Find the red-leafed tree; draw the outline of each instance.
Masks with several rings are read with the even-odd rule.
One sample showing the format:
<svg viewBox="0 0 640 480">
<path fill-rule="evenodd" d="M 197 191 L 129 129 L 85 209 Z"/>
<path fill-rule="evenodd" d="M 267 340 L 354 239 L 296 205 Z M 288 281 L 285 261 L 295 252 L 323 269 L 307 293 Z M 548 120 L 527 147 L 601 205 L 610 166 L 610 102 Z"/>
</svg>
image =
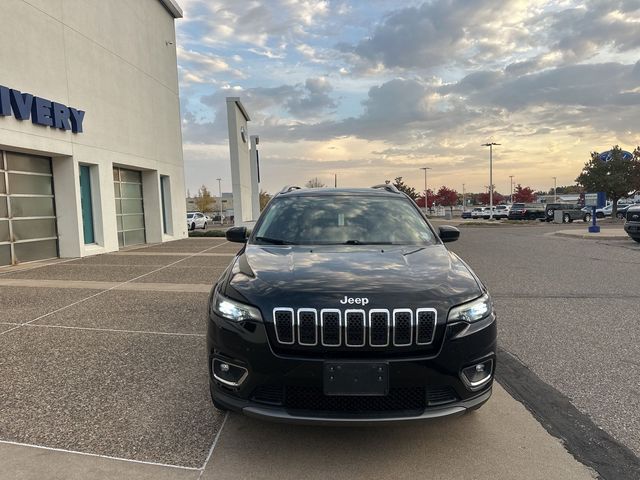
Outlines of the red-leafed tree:
<svg viewBox="0 0 640 480">
<path fill-rule="evenodd" d="M 436 194 L 435 199 L 436 203 L 442 206 L 447 206 L 452 207 L 458 204 L 458 194 L 455 190 L 447 188 L 446 186 L 441 186 Z"/>
<path fill-rule="evenodd" d="M 534 202 L 536 198 L 535 192 L 529 187 L 523 187 L 519 183 L 515 188 L 513 195 L 513 202 L 522 203 L 527 203 Z"/>
<path fill-rule="evenodd" d="M 477 199 L 480 204 L 486 205 L 490 205 L 490 194 L 487 192 L 478 194 Z M 504 202 L 504 196 L 499 193 L 494 191 L 493 194 L 493 205 L 497 205 Z"/>
<path fill-rule="evenodd" d="M 427 190 L 428 198 L 428 208 L 432 208 L 435 200 L 436 200 L 436 194 L 430 189 Z M 425 204 L 425 199 L 423 194 L 416 199 L 416 203 L 419 207 L 424 208 Z"/>
</svg>

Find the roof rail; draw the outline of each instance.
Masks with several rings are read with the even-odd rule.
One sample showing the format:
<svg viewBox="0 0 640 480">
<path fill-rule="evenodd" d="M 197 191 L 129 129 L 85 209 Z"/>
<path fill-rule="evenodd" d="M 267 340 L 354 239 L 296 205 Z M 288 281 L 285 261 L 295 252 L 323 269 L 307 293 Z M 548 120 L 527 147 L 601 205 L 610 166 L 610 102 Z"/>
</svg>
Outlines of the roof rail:
<svg viewBox="0 0 640 480">
<path fill-rule="evenodd" d="M 298 190 L 302 188 L 301 187 L 293 185 L 288 185 L 284 187 L 283 187 L 279 194 L 283 194 L 288 193 L 294 190 Z"/>
<path fill-rule="evenodd" d="M 392 184 L 379 184 L 371 187 L 371 188 L 376 189 L 383 189 L 389 192 L 394 193 L 402 193 Z"/>
</svg>

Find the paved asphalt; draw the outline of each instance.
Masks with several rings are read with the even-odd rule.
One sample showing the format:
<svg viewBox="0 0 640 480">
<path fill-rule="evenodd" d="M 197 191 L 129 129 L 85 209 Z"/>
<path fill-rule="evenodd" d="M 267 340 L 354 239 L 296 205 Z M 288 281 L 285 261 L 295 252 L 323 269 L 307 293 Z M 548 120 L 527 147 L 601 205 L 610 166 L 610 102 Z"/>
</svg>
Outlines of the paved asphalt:
<svg viewBox="0 0 640 480">
<path fill-rule="evenodd" d="M 640 365 L 640 289 L 640 245 L 628 240 L 597 241 L 556 237 L 553 232 L 566 226 L 538 226 L 473 228 L 461 226 L 461 239 L 451 246 L 474 270 L 487 285 L 494 299 L 499 318 L 499 344 L 536 373 L 541 379 L 567 396 L 573 405 L 593 419 L 595 423 L 636 453 L 640 454 L 640 385 L 638 373 Z M 582 223 L 572 228 L 587 230 Z"/>
<path fill-rule="evenodd" d="M 552 435 L 519 403 L 497 384 L 492 399 L 479 411 L 462 417 L 400 427 L 338 429 L 276 425 L 214 410 L 210 402 L 204 363 L 207 291 L 239 247 L 217 238 L 196 238 L 82 259 L 0 269 L 0 453 L 0 480 L 46 479 L 175 479 L 316 478 L 551 479 L 590 479 L 595 475 L 564 449 L 560 440 Z M 555 227 L 463 228 L 462 239 L 451 247 L 463 256 L 492 289 L 500 317 L 500 343 L 619 440 L 638 452 L 638 368 L 637 293 L 627 294 L 629 284 L 637 283 L 640 248 L 619 242 L 612 245 L 548 236 Z"/>
</svg>

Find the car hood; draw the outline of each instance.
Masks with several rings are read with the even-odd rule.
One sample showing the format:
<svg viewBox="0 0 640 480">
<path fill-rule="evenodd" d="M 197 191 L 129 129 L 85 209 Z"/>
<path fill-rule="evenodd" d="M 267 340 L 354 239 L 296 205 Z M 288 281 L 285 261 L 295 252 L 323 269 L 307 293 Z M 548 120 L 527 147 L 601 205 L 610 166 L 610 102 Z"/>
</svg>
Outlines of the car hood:
<svg viewBox="0 0 640 480">
<path fill-rule="evenodd" d="M 369 299 L 367 308 L 392 308 L 419 306 L 430 306 L 448 309 L 451 305 L 465 302 L 481 295 L 484 288 L 477 278 L 460 258 L 441 245 L 421 246 L 316 246 L 312 247 L 294 246 L 269 246 L 247 245 L 235 260 L 230 271 L 226 293 L 241 301 L 269 309 L 278 306 L 308 306 L 318 308 L 358 308 L 357 304 L 340 303 L 345 297 Z"/>
</svg>

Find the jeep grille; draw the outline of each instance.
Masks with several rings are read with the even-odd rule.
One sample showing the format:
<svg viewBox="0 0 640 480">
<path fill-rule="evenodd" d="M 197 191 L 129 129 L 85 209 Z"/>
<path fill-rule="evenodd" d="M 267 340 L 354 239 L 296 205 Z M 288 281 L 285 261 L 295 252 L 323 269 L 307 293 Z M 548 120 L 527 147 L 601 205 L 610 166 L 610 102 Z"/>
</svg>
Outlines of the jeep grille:
<svg viewBox="0 0 640 480">
<path fill-rule="evenodd" d="M 276 339 L 279 344 L 288 345 L 336 347 L 347 347 L 351 348 L 366 347 L 380 348 L 392 345 L 396 347 L 408 347 L 418 345 L 432 345 L 435 336 L 437 323 L 437 311 L 432 308 L 420 308 L 416 310 L 401 308 L 392 310 L 384 309 L 371 309 L 367 311 L 362 309 L 331 309 L 299 308 L 278 307 L 273 310 L 273 317 Z"/>
</svg>

